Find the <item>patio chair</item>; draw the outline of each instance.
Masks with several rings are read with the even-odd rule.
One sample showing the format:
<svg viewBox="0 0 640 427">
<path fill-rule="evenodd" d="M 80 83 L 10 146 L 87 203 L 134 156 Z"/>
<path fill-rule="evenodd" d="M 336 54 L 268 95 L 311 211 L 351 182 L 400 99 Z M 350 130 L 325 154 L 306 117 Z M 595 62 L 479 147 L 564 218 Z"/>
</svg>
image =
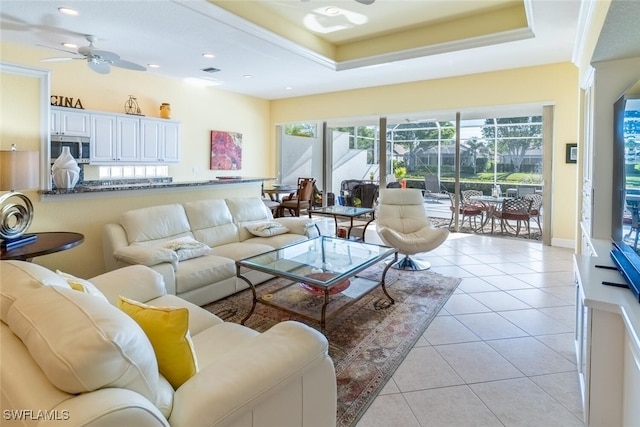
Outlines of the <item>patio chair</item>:
<svg viewBox="0 0 640 427">
<path fill-rule="evenodd" d="M 429 175 L 425 175 L 424 180 L 425 185 L 425 189 L 424 198 L 432 198 L 433 200 L 437 200 L 441 197 L 447 197 L 446 192 L 442 187 L 440 183 L 439 176 L 431 174 Z"/>
<path fill-rule="evenodd" d="M 540 219 L 541 210 L 543 199 L 542 194 L 526 194 L 523 199 L 531 200 L 532 202 L 531 206 L 530 215 L 536 222 L 540 230 L 542 230 Z"/>
<path fill-rule="evenodd" d="M 317 188 L 317 185 L 314 185 L 313 207 L 319 207 L 323 206 L 323 200 L 325 196 L 325 193 Z M 331 206 L 335 205 L 335 194 L 329 191 L 326 195 L 327 201 L 327 206 Z"/>
<path fill-rule="evenodd" d="M 461 191 L 462 200 L 466 203 L 473 204 L 479 204 L 479 203 L 472 200 L 472 197 L 477 196 L 482 196 L 484 195 L 482 191 L 476 190 L 465 190 Z"/>
<path fill-rule="evenodd" d="M 529 238 L 531 238 L 530 227 L 531 210 L 532 200 L 523 198 L 515 198 L 511 199 L 505 199 L 502 203 L 501 208 L 493 212 L 492 219 L 492 225 L 491 230 L 493 233 L 495 219 L 499 219 L 500 221 L 501 234 L 504 234 L 508 228 L 513 229 L 515 228 L 508 223 L 509 220 L 516 221 L 515 235 L 518 236 L 523 222 L 526 226 Z"/>
<path fill-rule="evenodd" d="M 464 226 L 465 219 L 469 221 L 469 226 L 473 231 L 477 231 L 481 229 L 483 224 L 483 218 L 484 210 L 478 204 L 466 202 L 462 198 L 459 202 L 459 214 L 462 215 L 462 219 L 460 223 L 460 227 Z M 452 226 L 455 215 L 455 199 L 453 193 L 448 193 L 451 204 L 450 209 L 451 213 L 451 217 L 449 225 L 449 229 Z M 477 225 L 477 220 L 478 215 L 480 218 L 480 227 Z M 473 218 L 473 227 L 470 223 Z"/>
<path fill-rule="evenodd" d="M 517 196 L 519 197 L 523 197 L 526 195 L 535 193 L 535 188 L 530 186 L 523 185 L 519 185 L 517 189 Z"/>
<path fill-rule="evenodd" d="M 357 179 L 350 179 L 348 180 L 342 180 L 340 187 L 340 195 L 343 201 L 343 205 L 348 206 L 353 206 L 353 193 L 356 186 L 365 183 L 361 180 Z"/>
<path fill-rule="evenodd" d="M 378 191 L 379 187 L 377 184 L 367 183 L 362 183 L 353 187 L 352 196 L 359 198 L 361 202 L 360 207 L 369 208 L 373 208 L 375 205 L 378 198 Z"/>
<path fill-rule="evenodd" d="M 485 194 L 479 190 L 462 190 L 461 193 L 461 201 L 467 208 L 473 207 L 477 208 L 481 210 L 489 215 L 493 207 L 482 202 L 472 198 L 479 196 L 483 196 Z"/>
</svg>

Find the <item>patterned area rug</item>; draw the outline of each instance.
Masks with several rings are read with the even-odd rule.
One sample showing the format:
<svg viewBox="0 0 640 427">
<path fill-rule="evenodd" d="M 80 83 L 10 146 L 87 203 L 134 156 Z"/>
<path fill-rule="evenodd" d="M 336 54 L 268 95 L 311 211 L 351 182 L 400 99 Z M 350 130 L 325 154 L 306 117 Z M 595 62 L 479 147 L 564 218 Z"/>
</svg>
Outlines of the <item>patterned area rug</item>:
<svg viewBox="0 0 640 427">
<path fill-rule="evenodd" d="M 460 283 L 460 279 L 443 276 L 429 271 L 407 272 L 390 269 L 387 274 L 387 290 L 396 302 L 391 306 L 381 289 L 377 288 L 329 321 L 326 328 L 326 335 L 330 344 L 329 352 L 334 362 L 337 376 L 338 403 L 337 412 L 337 426 L 353 426 L 363 414 L 453 292 Z M 222 300 L 209 304 L 205 308 L 227 321 L 240 322 L 251 306 L 251 292 L 246 290 Z M 276 323 L 288 319 L 300 320 L 283 312 L 259 304 L 245 325 L 259 331 L 264 331 Z M 381 263 L 362 272 L 360 276 L 379 278 L 385 265 Z M 259 295 L 278 287 L 282 279 L 277 279 L 258 286 Z M 320 299 L 307 293 L 308 299 Z M 319 329 L 319 325 L 301 320 Z M 332 298 L 341 298 L 339 293 Z"/>
</svg>

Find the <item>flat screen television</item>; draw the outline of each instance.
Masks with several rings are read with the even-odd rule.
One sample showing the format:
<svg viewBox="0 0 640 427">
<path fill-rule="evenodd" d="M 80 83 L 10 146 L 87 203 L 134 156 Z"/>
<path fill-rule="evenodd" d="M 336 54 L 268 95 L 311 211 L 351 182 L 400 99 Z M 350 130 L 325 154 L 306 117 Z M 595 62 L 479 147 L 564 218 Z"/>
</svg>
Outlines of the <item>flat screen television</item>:
<svg viewBox="0 0 640 427">
<path fill-rule="evenodd" d="M 610 255 L 616 266 L 626 281 L 631 290 L 640 303 L 640 80 L 622 96 L 614 105 L 614 136 L 613 164 L 612 213 L 612 226 L 611 235 L 613 246 Z"/>
</svg>

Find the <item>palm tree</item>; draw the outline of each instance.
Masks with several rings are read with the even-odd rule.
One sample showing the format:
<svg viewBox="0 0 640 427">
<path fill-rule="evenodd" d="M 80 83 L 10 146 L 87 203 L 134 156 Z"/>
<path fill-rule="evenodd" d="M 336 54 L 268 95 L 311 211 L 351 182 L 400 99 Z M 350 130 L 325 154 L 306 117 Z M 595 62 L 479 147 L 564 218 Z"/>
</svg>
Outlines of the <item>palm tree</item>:
<svg viewBox="0 0 640 427">
<path fill-rule="evenodd" d="M 475 137 L 471 138 L 465 142 L 466 148 L 465 152 L 471 156 L 474 176 L 477 173 L 477 160 L 478 154 L 489 154 L 486 141 L 482 140 L 479 140 Z"/>
</svg>

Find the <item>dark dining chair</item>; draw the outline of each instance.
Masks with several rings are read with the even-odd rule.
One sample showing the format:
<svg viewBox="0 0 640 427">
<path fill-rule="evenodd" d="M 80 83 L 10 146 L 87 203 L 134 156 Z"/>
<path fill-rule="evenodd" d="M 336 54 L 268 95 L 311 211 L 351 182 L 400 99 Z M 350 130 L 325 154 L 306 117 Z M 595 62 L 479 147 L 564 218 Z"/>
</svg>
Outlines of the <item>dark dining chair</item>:
<svg viewBox="0 0 640 427">
<path fill-rule="evenodd" d="M 314 194 L 315 183 L 315 179 L 311 178 L 299 178 L 298 183 L 298 187 L 297 192 L 284 197 L 277 209 L 277 216 L 280 217 L 284 216 L 285 209 L 288 210 L 291 216 L 300 216 L 301 212 L 305 210 L 309 210 L 312 206 L 312 202 Z"/>
<path fill-rule="evenodd" d="M 379 187 L 377 184 L 367 183 L 362 183 L 353 187 L 352 197 L 360 199 L 360 207 L 367 208 L 371 208 L 375 207 L 378 197 Z"/>
</svg>

